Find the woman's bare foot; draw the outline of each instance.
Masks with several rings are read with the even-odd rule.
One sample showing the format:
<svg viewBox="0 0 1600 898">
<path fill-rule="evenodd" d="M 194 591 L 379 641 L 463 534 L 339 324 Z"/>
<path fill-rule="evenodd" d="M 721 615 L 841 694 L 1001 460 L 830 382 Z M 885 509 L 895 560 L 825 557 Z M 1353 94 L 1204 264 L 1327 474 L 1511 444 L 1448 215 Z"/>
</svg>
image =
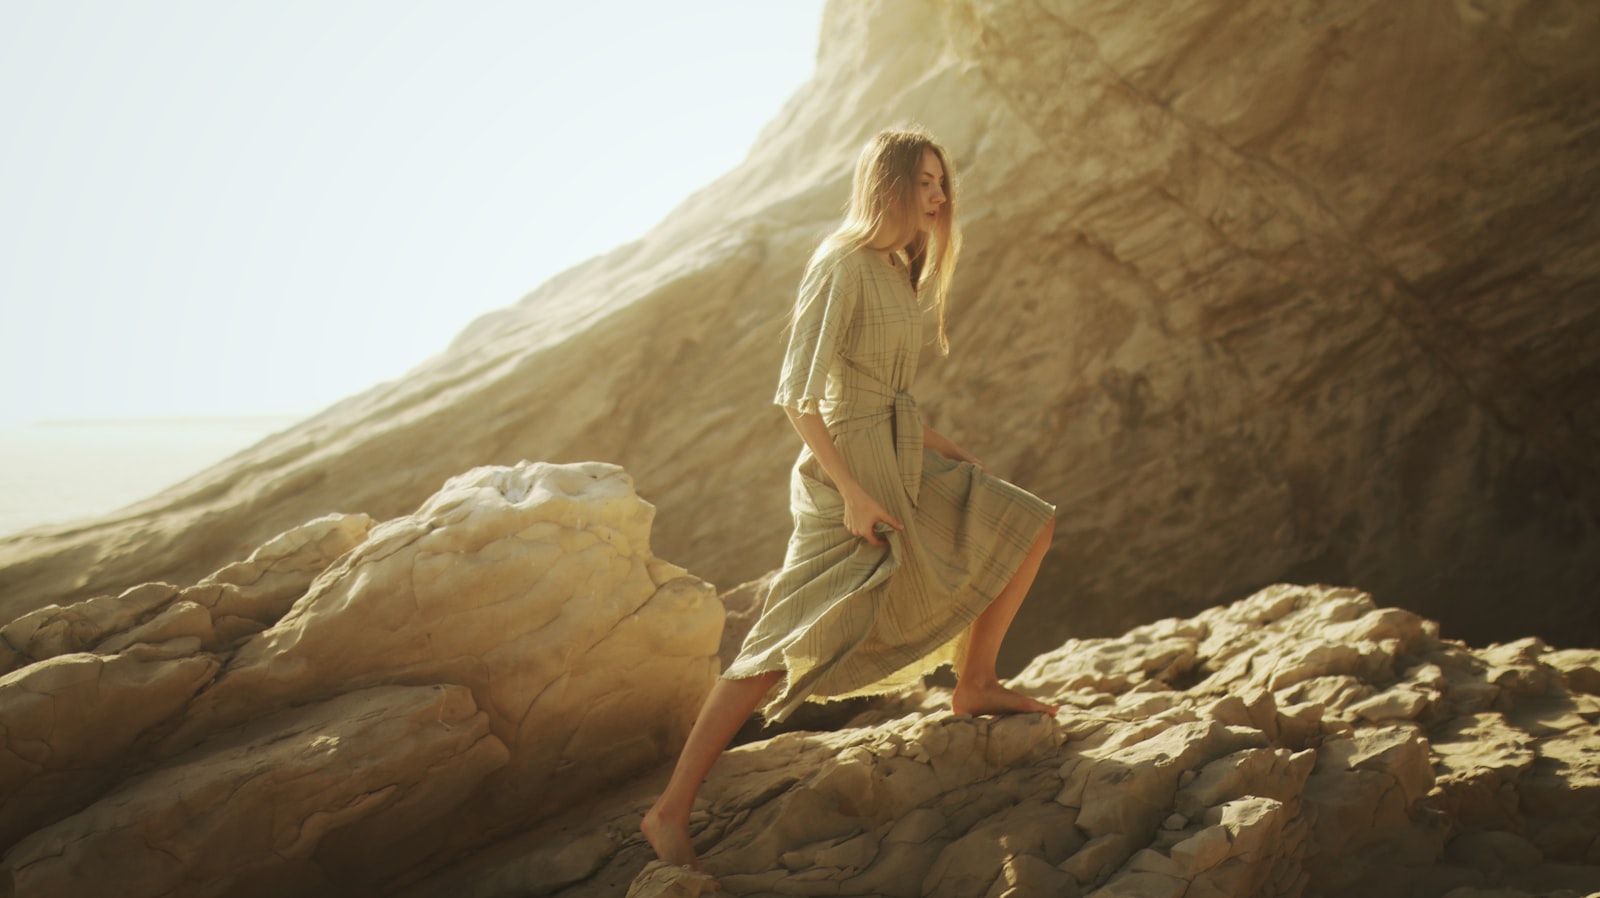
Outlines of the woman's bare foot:
<svg viewBox="0 0 1600 898">
<path fill-rule="evenodd" d="M 1053 715 L 1059 710 L 1059 706 L 1041 701 L 1009 689 L 997 681 L 982 683 L 960 680 L 957 685 L 952 696 L 952 709 L 955 713 L 974 715 L 1040 712 Z"/>
<path fill-rule="evenodd" d="M 657 806 L 652 806 L 642 819 L 640 829 L 659 859 L 670 865 L 684 866 L 699 872 L 704 872 L 700 866 L 689 836 L 687 816 L 679 817 L 669 817 Z"/>
</svg>

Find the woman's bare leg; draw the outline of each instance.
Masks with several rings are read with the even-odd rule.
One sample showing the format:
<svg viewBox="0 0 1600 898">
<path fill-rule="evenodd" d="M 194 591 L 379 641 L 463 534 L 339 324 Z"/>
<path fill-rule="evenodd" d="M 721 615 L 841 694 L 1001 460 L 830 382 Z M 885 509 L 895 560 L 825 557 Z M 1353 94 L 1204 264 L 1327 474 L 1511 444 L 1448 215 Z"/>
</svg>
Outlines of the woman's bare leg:
<svg viewBox="0 0 1600 898">
<path fill-rule="evenodd" d="M 1000 684 L 996 671 L 996 661 L 1001 644 L 1036 575 L 1053 536 L 1054 519 L 1047 523 L 1010 581 L 972 625 L 969 643 L 958 672 L 959 678 L 952 699 L 952 710 L 957 713 L 976 714 L 1038 711 L 1053 714 L 1059 708 L 1013 691 Z"/>
<path fill-rule="evenodd" d="M 706 775 L 763 697 L 784 674 L 778 671 L 741 679 L 717 679 L 699 713 L 664 791 L 642 819 L 641 830 L 660 859 L 669 864 L 688 866 L 698 870 L 699 866 L 688 833 L 688 820 L 697 794 Z"/>
</svg>

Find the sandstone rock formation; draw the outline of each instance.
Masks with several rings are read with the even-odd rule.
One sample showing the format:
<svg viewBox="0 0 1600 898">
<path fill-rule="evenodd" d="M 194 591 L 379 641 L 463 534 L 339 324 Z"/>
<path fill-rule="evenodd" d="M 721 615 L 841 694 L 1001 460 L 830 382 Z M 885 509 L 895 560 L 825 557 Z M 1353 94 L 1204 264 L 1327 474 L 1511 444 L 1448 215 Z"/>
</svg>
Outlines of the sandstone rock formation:
<svg viewBox="0 0 1600 898">
<path fill-rule="evenodd" d="M 101 521 L 38 530 L 0 542 L 0 619 L 153 580 L 190 582 L 279 532 L 332 510 L 389 518 L 413 508 L 450 474 L 481 464 L 601 459 L 625 465 L 661 511 L 660 550 L 726 588 L 777 566 L 787 531 L 785 475 L 798 443 L 770 399 L 784 318 L 808 251 L 838 213 L 854 152 L 868 134 L 899 119 L 921 120 L 944 139 L 958 163 L 968 240 L 953 310 L 954 355 L 926 362 L 918 393 L 933 422 L 1007 475 L 1062 507 L 1055 545 L 1011 653 L 1018 663 L 1072 635 L 1110 634 L 1166 614 L 1189 614 L 1278 580 L 1355 583 L 1479 643 L 1536 633 L 1569 646 L 1600 643 L 1600 452 L 1600 305 L 1594 301 L 1599 245 L 1600 7 L 1585 3 L 1194 0 L 1107 4 L 1075 0 L 853 0 L 829 6 L 813 78 L 778 115 L 741 166 L 690 198 L 641 239 L 566 272 L 463 332 L 447 350 L 398 381 L 358 395 L 160 496 Z"/>
<path fill-rule="evenodd" d="M 35 611 L 0 629 L 7 673 L 0 677 L 0 882 L 31 898 L 86 895 L 527 896 L 695 895 L 711 881 L 652 861 L 637 830 L 716 671 L 725 610 L 708 584 L 651 554 L 652 509 L 614 465 L 527 463 L 460 474 L 412 514 L 377 524 L 362 516 L 327 515 L 279 535 L 243 560 L 184 588 L 158 584 Z M 949 896 L 1353 895 L 1573 895 L 1600 888 L 1600 649 L 1551 649 L 1534 638 L 1477 650 L 1439 637 L 1436 624 L 1348 589 L 1278 586 L 1188 619 L 1169 618 L 1112 638 L 1072 640 L 1033 660 L 1018 682 L 1064 704 L 1061 714 L 984 719 L 950 715 L 941 690 L 885 699 L 834 731 L 780 733 L 733 749 L 713 772 L 691 825 L 706 862 L 730 895 Z M 724 598 L 736 611 L 760 590 L 753 585 Z"/>
<path fill-rule="evenodd" d="M 362 516 L 328 516 L 283 533 L 250 556 L 184 589 L 157 583 L 27 615 L 0 629 L 7 672 L 0 680 L 0 842 L 17 895 L 362 895 L 389 877 L 435 868 L 457 851 L 565 810 L 573 799 L 672 756 L 714 675 L 723 614 L 710 585 L 653 556 L 648 542 L 653 513 L 620 469 L 600 463 L 554 466 L 543 463 L 473 470 L 452 479 L 414 513 L 376 525 Z"/>
<path fill-rule="evenodd" d="M 938 896 L 942 898 L 1229 896 L 1578 896 L 1600 890 L 1600 650 L 1554 651 L 1534 639 L 1477 650 L 1438 638 L 1436 625 L 1398 608 L 1379 608 L 1355 590 L 1277 586 L 1229 606 L 1138 628 L 1121 637 L 1072 641 L 1036 659 L 1020 678 L 1021 686 L 1065 703 L 1060 714 L 977 719 L 949 714 L 938 692 L 835 732 L 790 733 L 733 749 L 713 770 L 692 825 L 704 862 L 730 896 Z M 407 898 L 666 896 L 705 894 L 706 879 L 654 862 L 635 829 L 666 769 L 401 893 Z"/>
</svg>

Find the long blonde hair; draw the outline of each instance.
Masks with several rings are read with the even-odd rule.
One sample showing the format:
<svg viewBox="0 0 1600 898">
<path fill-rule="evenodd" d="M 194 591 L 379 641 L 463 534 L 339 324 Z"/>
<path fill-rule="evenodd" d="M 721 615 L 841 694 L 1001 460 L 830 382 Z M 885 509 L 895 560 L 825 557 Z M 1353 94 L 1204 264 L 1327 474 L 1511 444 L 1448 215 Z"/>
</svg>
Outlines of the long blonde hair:
<svg viewBox="0 0 1600 898">
<path fill-rule="evenodd" d="M 860 152 L 854 174 L 850 199 L 842 223 L 822 242 L 816 258 L 840 249 L 854 250 L 870 246 L 872 239 L 883 233 L 902 233 L 908 229 L 913 236 L 905 248 L 912 286 L 935 310 L 938 344 L 942 354 L 950 351 L 946 328 L 946 303 L 962 241 L 955 220 L 955 174 L 947 152 L 924 130 L 916 125 L 887 129 L 871 138 Z M 918 228 L 917 193 L 924 151 L 932 149 L 944 170 L 944 199 L 931 234 Z M 925 282 L 932 286 L 931 297 L 922 288 Z"/>
</svg>

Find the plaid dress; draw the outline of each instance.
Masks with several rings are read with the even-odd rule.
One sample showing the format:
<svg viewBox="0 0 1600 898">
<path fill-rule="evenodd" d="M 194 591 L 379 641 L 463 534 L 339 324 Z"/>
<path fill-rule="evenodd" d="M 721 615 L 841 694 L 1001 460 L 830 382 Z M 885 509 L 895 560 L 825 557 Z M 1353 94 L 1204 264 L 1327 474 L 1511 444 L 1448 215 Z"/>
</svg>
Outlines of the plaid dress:
<svg viewBox="0 0 1600 898">
<path fill-rule="evenodd" d="M 1051 504 L 968 463 L 949 460 L 922 445 L 923 426 L 910 392 L 922 343 L 922 313 L 904 268 L 869 250 L 843 248 L 815 256 L 801 283 L 796 316 L 774 402 L 822 416 L 852 475 L 905 529 L 886 533 L 887 546 L 874 547 L 845 529 L 843 499 L 808 447 L 803 446 L 791 474 L 790 500 L 794 526 L 785 561 L 739 654 L 722 676 L 732 679 L 781 670 L 787 677 L 768 695 L 761 712 L 769 719 L 783 719 L 805 700 L 885 693 L 916 684 L 924 674 L 960 658 L 968 627 L 1007 584 L 1055 509 Z"/>
</svg>

